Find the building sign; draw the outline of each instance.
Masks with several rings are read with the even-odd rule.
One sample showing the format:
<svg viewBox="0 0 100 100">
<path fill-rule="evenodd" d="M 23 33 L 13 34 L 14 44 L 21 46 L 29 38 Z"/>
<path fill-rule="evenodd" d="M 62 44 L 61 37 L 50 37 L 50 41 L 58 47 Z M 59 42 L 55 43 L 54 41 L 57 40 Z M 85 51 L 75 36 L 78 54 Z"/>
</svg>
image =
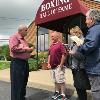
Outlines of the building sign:
<svg viewBox="0 0 100 100">
<path fill-rule="evenodd" d="M 73 0 L 50 0 L 50 1 L 42 4 L 40 10 L 40 17 L 41 19 L 47 17 L 57 14 L 59 14 L 59 13 L 71 10 L 73 7 L 73 3 L 71 1 Z"/>
<path fill-rule="evenodd" d="M 84 6 L 81 2 L 80 0 L 44 0 L 42 4 L 40 6 L 37 12 L 35 20 L 36 25 L 38 25 L 49 22 L 58 20 L 63 18 L 67 18 L 66 17 L 81 13 L 82 14 L 86 15 L 84 14 L 87 12 L 87 8 L 85 7 Z"/>
</svg>

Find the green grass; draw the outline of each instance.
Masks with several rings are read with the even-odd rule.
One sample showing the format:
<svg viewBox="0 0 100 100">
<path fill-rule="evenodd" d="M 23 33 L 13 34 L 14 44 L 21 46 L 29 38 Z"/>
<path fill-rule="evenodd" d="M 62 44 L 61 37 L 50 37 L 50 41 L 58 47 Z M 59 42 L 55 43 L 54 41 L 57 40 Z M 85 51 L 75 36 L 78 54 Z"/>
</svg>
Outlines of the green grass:
<svg viewBox="0 0 100 100">
<path fill-rule="evenodd" d="M 41 67 L 37 66 L 37 60 L 33 59 L 29 59 L 28 63 L 29 61 L 29 71 L 35 71 L 39 69 Z M 10 61 L 5 61 L 1 60 L 3 61 L 0 60 L 0 70 L 1 70 L 5 69 L 10 68 Z"/>
<path fill-rule="evenodd" d="M 0 70 L 6 69 L 10 67 L 10 61 L 0 61 Z"/>
</svg>

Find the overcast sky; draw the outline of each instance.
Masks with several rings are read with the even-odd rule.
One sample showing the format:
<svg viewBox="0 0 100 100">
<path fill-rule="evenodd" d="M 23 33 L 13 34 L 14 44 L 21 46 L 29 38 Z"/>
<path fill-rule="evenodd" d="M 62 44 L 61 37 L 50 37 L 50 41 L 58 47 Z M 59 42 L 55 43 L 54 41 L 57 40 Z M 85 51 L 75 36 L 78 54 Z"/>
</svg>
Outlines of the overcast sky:
<svg viewBox="0 0 100 100">
<path fill-rule="evenodd" d="M 93 0 L 95 1 L 99 1 L 100 3 L 100 0 Z"/>
<path fill-rule="evenodd" d="M 36 13 L 36 12 L 38 9 L 38 8 L 42 2 L 44 0 L 0 0 L 0 39 L 3 38 L 7 38 L 13 33 L 17 31 L 17 28 L 19 24 L 24 24 L 28 25 L 34 20 Z"/>
</svg>

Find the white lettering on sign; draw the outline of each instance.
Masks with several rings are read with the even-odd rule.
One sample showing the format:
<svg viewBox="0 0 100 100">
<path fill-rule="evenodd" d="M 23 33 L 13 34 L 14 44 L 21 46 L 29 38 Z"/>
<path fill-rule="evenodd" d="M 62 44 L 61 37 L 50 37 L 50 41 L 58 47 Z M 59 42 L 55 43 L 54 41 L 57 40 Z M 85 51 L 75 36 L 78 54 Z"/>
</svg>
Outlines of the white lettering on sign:
<svg viewBox="0 0 100 100">
<path fill-rule="evenodd" d="M 53 8 L 65 3 L 68 3 L 70 1 L 68 0 L 53 0 L 45 4 L 41 5 L 41 12 L 42 12 L 51 8 Z"/>
<path fill-rule="evenodd" d="M 51 15 L 56 14 L 56 9 L 52 9 L 54 10 L 50 10 L 46 12 L 44 12 L 40 14 L 40 18 L 43 18 Z"/>
<path fill-rule="evenodd" d="M 58 13 L 68 10 L 72 9 L 72 4 L 70 0 L 51 0 L 51 1 L 45 4 L 43 4 L 41 5 L 41 9 L 40 18 L 44 18 L 48 16 L 53 15 L 57 13 Z M 66 5 L 64 6 L 59 6 L 63 4 L 64 4 Z M 58 8 L 57 9 L 57 7 L 58 7 Z"/>
<path fill-rule="evenodd" d="M 72 9 L 72 3 L 65 6 L 61 7 L 58 8 L 58 12 L 61 12 Z"/>
</svg>

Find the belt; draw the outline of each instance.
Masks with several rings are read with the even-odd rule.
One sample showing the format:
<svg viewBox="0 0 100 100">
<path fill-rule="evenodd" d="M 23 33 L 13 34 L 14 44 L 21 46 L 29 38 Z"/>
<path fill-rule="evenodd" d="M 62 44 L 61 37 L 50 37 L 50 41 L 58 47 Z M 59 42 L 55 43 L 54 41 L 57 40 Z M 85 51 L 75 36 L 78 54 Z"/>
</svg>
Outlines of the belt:
<svg viewBox="0 0 100 100">
<path fill-rule="evenodd" d="M 27 62 L 29 60 L 27 59 L 16 58 L 10 58 L 13 60 L 22 61 Z"/>
</svg>

